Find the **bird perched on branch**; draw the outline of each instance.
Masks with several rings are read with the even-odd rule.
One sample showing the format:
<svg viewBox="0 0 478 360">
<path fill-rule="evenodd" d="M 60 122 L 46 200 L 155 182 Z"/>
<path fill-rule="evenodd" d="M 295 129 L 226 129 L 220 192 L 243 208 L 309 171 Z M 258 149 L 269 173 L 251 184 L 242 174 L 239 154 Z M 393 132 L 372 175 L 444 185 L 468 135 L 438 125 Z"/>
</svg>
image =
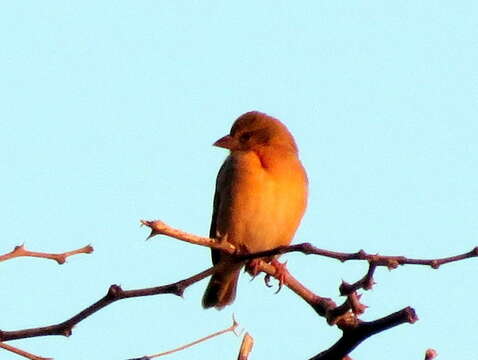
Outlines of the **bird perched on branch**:
<svg viewBox="0 0 478 360">
<path fill-rule="evenodd" d="M 277 119 L 260 112 L 252 111 L 244 114 L 235 121 L 229 134 L 216 141 L 214 145 L 231 151 L 219 171 L 216 182 L 210 237 L 233 244 L 239 253 L 252 253 L 269 250 L 279 246 L 289 245 L 298 227 L 304 213 L 307 202 L 308 182 L 306 173 L 298 157 L 298 149 L 293 137 L 285 125 Z M 244 264 L 231 255 L 212 249 L 212 261 L 216 267 L 205 293 L 202 302 L 204 308 L 214 307 L 220 309 L 234 301 L 239 274 Z"/>
</svg>

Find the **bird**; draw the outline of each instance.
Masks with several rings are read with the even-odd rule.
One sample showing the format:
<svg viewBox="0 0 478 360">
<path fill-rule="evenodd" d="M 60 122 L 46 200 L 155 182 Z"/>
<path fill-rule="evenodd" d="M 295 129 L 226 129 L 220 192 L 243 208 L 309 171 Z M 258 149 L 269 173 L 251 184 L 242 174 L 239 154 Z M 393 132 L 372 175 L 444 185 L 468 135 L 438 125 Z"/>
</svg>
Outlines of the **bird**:
<svg viewBox="0 0 478 360">
<path fill-rule="evenodd" d="M 290 244 L 301 221 L 307 205 L 308 191 L 308 177 L 298 155 L 298 149 L 294 138 L 286 126 L 278 119 L 258 111 L 250 111 L 238 117 L 233 124 L 229 134 L 216 141 L 213 145 L 229 150 L 229 154 L 223 163 L 217 175 L 209 237 L 219 241 L 226 241 L 236 247 L 236 254 L 246 254 L 270 250 L 280 246 L 285 246 Z M 216 249 L 210 249 L 214 270 L 202 300 L 203 307 L 221 309 L 235 301 L 238 278 L 245 263 L 234 256 Z"/>
</svg>

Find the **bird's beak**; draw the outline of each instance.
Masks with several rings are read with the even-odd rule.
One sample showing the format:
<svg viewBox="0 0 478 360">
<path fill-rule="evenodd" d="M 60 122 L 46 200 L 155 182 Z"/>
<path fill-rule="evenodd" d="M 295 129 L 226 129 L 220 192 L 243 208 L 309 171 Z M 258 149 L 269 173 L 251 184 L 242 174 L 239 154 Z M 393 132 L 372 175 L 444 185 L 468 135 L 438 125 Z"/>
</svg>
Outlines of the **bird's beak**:
<svg viewBox="0 0 478 360">
<path fill-rule="evenodd" d="M 235 143 L 233 137 L 229 135 L 226 135 L 218 140 L 212 145 L 215 146 L 231 150 L 233 149 Z"/>
</svg>

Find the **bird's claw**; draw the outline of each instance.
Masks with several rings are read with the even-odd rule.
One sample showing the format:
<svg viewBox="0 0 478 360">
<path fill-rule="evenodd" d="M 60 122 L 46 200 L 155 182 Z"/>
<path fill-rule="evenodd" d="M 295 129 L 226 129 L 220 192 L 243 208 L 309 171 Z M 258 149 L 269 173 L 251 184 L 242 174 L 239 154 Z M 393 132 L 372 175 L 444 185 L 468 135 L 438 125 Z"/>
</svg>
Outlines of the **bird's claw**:
<svg viewBox="0 0 478 360">
<path fill-rule="evenodd" d="M 275 273 L 274 277 L 278 280 L 279 283 L 277 291 L 274 293 L 279 293 L 282 288 L 284 283 L 286 283 L 286 279 L 288 271 L 287 272 L 286 266 L 286 262 L 282 264 L 278 260 L 274 259 L 271 261 L 271 265 L 275 268 Z"/>
</svg>

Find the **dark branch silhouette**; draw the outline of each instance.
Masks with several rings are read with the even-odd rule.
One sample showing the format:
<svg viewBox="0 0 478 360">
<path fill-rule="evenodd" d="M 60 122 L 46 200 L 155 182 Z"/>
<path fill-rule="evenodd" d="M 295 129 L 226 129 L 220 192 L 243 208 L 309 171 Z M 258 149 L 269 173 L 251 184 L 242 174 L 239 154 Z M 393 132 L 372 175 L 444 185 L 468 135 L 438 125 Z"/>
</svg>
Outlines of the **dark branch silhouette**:
<svg viewBox="0 0 478 360">
<path fill-rule="evenodd" d="M 399 325 L 405 323 L 413 324 L 418 319 L 413 308 L 408 307 L 401 310 L 374 321 L 366 322 L 359 321 L 357 325 L 352 327 L 346 327 L 343 329 L 343 335 L 333 346 L 313 357 L 309 360 L 340 360 L 346 356 L 362 342 L 369 337 L 378 333 Z"/>
<path fill-rule="evenodd" d="M 354 253 L 344 253 L 325 250 L 317 248 L 309 243 L 281 247 L 260 253 L 248 254 L 242 254 L 230 244 L 191 234 L 172 228 L 160 221 L 141 221 L 152 229 L 149 237 L 161 234 L 194 244 L 209 247 L 235 255 L 239 261 L 258 260 L 254 270 L 266 273 L 266 280 L 271 276 L 276 278 L 304 300 L 319 315 L 325 318 L 328 324 L 337 326 L 342 332 L 342 337 L 328 349 L 311 358 L 315 360 L 339 360 L 345 358 L 362 342 L 369 337 L 386 330 L 405 323 L 413 323 L 418 320 L 414 310 L 408 307 L 373 321 L 363 321 L 358 318 L 367 309 L 360 301 L 359 289 L 370 290 L 374 284 L 373 277 L 375 270 L 380 266 L 394 269 L 401 265 L 409 264 L 430 266 L 435 269 L 444 264 L 478 256 L 478 247 L 464 254 L 438 259 L 414 259 L 401 256 L 389 256 L 368 254 L 362 250 Z M 345 301 L 339 305 L 329 298 L 320 296 L 309 289 L 290 274 L 284 266 L 279 271 L 278 267 L 260 259 L 290 252 L 298 252 L 323 256 L 336 259 L 342 262 L 353 260 L 367 261 L 369 265 L 367 273 L 360 279 L 351 284 L 343 282 L 339 288 L 341 295 L 347 296 Z M 214 266 L 186 279 L 171 284 L 149 288 L 129 290 L 123 290 L 119 285 L 111 285 L 106 295 L 71 318 L 63 322 L 49 326 L 12 331 L 0 331 L 0 342 L 31 337 L 54 335 L 70 336 L 74 326 L 96 312 L 112 303 L 122 299 L 163 294 L 173 294 L 181 297 L 187 287 L 213 274 Z M 79 248 L 75 253 L 81 252 Z M 67 256 L 75 252 L 69 252 Z"/>
</svg>

